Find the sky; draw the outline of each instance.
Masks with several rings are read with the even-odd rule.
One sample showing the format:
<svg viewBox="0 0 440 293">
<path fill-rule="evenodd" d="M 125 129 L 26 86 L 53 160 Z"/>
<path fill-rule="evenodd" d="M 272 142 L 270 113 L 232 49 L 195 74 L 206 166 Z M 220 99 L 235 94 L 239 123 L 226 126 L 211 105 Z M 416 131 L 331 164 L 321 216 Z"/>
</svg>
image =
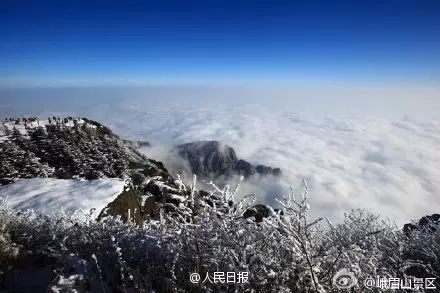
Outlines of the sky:
<svg viewBox="0 0 440 293">
<path fill-rule="evenodd" d="M 96 86 L 170 84 L 212 84 L 216 85 L 227 84 L 336 84 L 341 85 L 372 84 L 399 86 L 403 84 L 419 87 L 439 86 L 440 80 L 440 2 L 435 0 L 397 0 L 317 1 L 313 0 L 295 1 L 133 1 L 97 1 L 1 0 L 0 5 L 0 87 L 56 86 Z"/>
</svg>

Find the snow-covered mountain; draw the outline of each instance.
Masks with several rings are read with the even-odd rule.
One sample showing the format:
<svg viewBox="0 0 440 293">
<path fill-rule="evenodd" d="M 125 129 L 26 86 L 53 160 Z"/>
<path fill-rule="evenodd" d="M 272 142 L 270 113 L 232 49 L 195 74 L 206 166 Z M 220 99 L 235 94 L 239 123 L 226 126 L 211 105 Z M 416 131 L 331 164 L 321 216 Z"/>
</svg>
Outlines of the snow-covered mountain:
<svg viewBox="0 0 440 293">
<path fill-rule="evenodd" d="M 41 212 L 57 212 L 62 208 L 67 211 L 78 209 L 97 209 L 98 215 L 102 210 L 102 215 L 121 215 L 124 219 L 129 216 L 139 222 L 150 217 L 157 217 L 159 205 L 168 202 L 175 202 L 185 198 L 187 191 L 183 190 L 162 164 L 139 153 L 133 146 L 132 142 L 122 140 L 108 128 L 97 122 L 84 118 L 65 118 L 51 117 L 45 121 L 35 118 L 8 118 L 0 124 L 0 183 L 4 185 L 0 187 L 0 196 L 7 197 L 12 206 L 21 209 L 34 209 Z"/>
</svg>

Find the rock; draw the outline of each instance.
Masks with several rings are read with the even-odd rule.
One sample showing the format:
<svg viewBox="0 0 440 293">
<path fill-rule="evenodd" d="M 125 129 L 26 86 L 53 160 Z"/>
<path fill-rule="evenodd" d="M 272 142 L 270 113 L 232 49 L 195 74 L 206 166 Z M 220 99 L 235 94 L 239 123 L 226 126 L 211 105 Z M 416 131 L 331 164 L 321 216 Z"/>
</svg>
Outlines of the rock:
<svg viewBox="0 0 440 293">
<path fill-rule="evenodd" d="M 260 222 L 265 218 L 269 217 L 271 214 L 270 209 L 265 205 L 261 204 L 257 204 L 252 207 L 247 209 L 243 215 L 244 218 L 249 218 L 253 217 L 254 218 L 256 222 Z"/>
<path fill-rule="evenodd" d="M 414 231 L 419 230 L 419 227 L 417 225 L 410 223 L 408 223 L 403 226 L 403 231 L 406 236 L 410 236 L 410 234 Z"/>
<path fill-rule="evenodd" d="M 272 168 L 268 166 L 262 165 L 253 166 L 252 164 L 244 160 L 238 158 L 233 148 L 227 145 L 217 141 L 200 141 L 183 144 L 177 147 L 179 154 L 188 161 L 192 172 L 198 176 L 204 178 L 214 179 L 222 176 L 229 177 L 235 175 L 242 175 L 246 178 L 256 174 L 263 175 L 270 175 L 279 176 L 281 172 L 280 168 Z"/>
<path fill-rule="evenodd" d="M 189 143 L 178 146 L 179 154 L 189 162 L 192 172 L 201 177 L 207 178 L 212 176 L 217 177 L 223 175 L 227 176 L 231 175 L 237 161 L 236 155 L 233 149 L 217 141 L 201 141 L 197 142 Z"/>
<path fill-rule="evenodd" d="M 433 261 L 432 255 L 425 253 L 422 248 L 421 250 L 416 250 L 404 251 L 404 255 L 409 261 L 407 266 L 405 269 L 405 274 L 419 278 L 424 278 L 432 272 L 429 264 Z M 440 214 L 433 214 L 422 217 L 417 223 L 409 223 L 404 225 L 403 230 L 404 234 L 410 239 L 407 240 L 412 241 L 411 237 L 421 237 L 422 240 L 425 237 L 429 237 L 434 233 L 438 233 L 437 231 L 440 227 Z"/>
<path fill-rule="evenodd" d="M 440 223 L 440 214 L 433 214 L 431 215 L 425 216 L 420 219 L 419 222 L 419 226 L 426 228 L 435 229 L 436 231 L 436 229 Z"/>
<path fill-rule="evenodd" d="M 411 236 L 411 232 L 415 231 L 419 231 L 436 232 L 440 225 L 440 214 L 431 214 L 433 215 L 428 215 L 423 217 L 419 220 L 418 224 L 410 223 L 404 225 L 403 230 L 406 236 Z"/>
<path fill-rule="evenodd" d="M 241 159 L 237 161 L 234 168 L 238 174 L 248 177 L 251 175 L 255 174 L 257 171 L 255 167 L 250 163 Z"/>
<path fill-rule="evenodd" d="M 130 219 L 130 221 L 140 225 L 144 221 L 144 216 L 142 213 L 142 205 L 141 200 L 133 186 L 125 186 L 123 192 L 112 202 L 108 204 L 106 208 L 102 211 L 98 217 L 98 221 L 99 220 L 107 216 L 120 216 L 123 221 Z"/>
</svg>

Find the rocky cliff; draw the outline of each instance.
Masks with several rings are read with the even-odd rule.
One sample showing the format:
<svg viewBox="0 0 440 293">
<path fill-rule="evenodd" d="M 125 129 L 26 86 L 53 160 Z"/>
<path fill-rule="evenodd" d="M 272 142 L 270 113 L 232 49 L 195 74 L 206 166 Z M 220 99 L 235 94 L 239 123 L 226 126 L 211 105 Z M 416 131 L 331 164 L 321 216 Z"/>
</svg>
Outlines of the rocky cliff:
<svg viewBox="0 0 440 293">
<path fill-rule="evenodd" d="M 281 170 L 278 168 L 274 168 L 263 165 L 254 165 L 244 160 L 238 158 L 233 148 L 223 143 L 216 141 L 200 141 L 183 144 L 178 146 L 178 151 L 181 156 L 188 161 L 192 172 L 200 177 L 214 179 L 221 176 L 229 177 L 235 175 L 243 176 L 246 178 L 256 174 L 261 175 L 273 175 L 277 176 L 281 174 Z"/>
</svg>

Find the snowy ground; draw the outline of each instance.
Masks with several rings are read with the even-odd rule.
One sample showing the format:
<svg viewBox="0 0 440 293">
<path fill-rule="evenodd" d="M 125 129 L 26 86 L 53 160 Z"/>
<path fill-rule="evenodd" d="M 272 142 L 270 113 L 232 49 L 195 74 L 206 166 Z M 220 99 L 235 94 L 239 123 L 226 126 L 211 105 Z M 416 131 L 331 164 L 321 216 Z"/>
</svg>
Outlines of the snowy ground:
<svg viewBox="0 0 440 293">
<path fill-rule="evenodd" d="M 43 214 L 52 214 L 63 210 L 67 212 L 81 210 L 88 214 L 93 207 L 98 211 L 94 214 L 96 217 L 105 206 L 112 201 L 123 191 L 124 181 L 119 179 L 102 179 L 90 181 L 84 180 L 70 180 L 39 178 L 32 179 L 24 179 L 8 185 L 0 186 L 0 198 L 6 198 L 8 205 L 20 210 L 33 209 L 35 212 Z"/>
</svg>

